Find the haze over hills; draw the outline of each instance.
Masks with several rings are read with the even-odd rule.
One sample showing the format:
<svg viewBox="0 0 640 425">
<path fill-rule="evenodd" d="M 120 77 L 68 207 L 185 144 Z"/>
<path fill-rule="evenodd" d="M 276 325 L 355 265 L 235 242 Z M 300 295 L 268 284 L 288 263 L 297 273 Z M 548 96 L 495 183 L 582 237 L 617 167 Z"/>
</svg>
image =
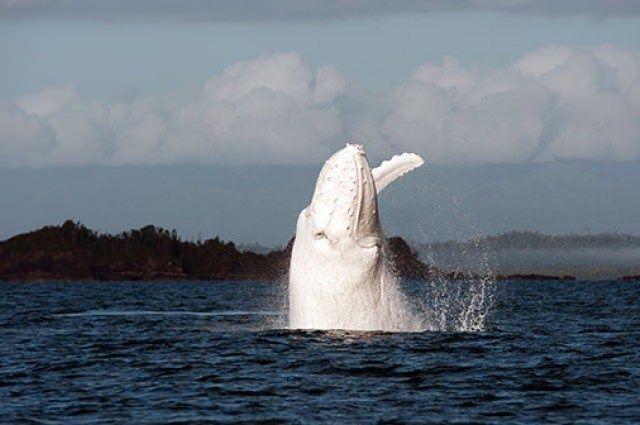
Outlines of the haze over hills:
<svg viewBox="0 0 640 425">
<path fill-rule="evenodd" d="M 640 276 L 640 236 L 636 236 L 613 233 L 554 235 L 547 235 L 537 232 L 520 232 L 514 231 L 492 236 L 480 237 L 465 241 L 448 241 L 417 244 L 415 248 L 425 262 L 447 272 L 463 270 L 479 274 L 507 275 L 532 274 L 558 276 L 570 275 L 582 279 L 609 279 L 622 276 Z"/>
<path fill-rule="evenodd" d="M 46 225 L 60 223 L 71 217 L 98 231 L 115 233 L 152 223 L 167 228 L 175 228 L 181 236 L 189 239 L 206 238 L 218 233 L 224 239 L 244 243 L 256 242 L 269 247 L 284 244 L 294 234 L 297 214 L 309 202 L 320 165 L 298 166 L 260 166 L 164 165 L 160 166 L 7 168 L 0 169 L 0 238 L 5 239 L 13 235 Z M 611 231 L 640 235 L 640 164 L 636 162 L 560 162 L 449 167 L 428 165 L 428 157 L 426 166 L 408 175 L 382 192 L 380 198 L 381 219 L 387 235 L 398 234 L 414 242 L 455 239 L 463 240 L 478 236 L 525 229 L 555 234 Z"/>
</svg>

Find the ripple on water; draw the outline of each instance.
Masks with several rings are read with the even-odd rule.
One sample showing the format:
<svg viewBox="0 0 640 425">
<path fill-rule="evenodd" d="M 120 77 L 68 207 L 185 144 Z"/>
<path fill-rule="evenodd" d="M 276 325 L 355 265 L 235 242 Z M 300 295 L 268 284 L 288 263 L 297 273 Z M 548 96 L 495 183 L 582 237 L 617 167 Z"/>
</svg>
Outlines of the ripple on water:
<svg viewBox="0 0 640 425">
<path fill-rule="evenodd" d="M 1 285 L 0 330 L 0 414 L 6 423 L 157 423 L 316 422 L 413 423 L 435 422 L 512 423 L 632 422 L 640 416 L 640 329 L 639 283 L 502 283 L 499 302 L 484 333 L 433 332 L 401 333 L 332 331 L 293 331 L 281 328 L 282 289 L 274 284 L 237 282 L 219 283 L 122 283 Z"/>
</svg>

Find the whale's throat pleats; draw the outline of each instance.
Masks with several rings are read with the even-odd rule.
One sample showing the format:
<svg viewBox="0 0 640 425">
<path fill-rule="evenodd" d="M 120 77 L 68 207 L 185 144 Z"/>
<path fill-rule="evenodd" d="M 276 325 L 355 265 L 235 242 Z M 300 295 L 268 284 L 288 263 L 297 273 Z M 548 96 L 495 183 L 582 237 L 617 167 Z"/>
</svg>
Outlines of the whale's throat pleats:
<svg viewBox="0 0 640 425">
<path fill-rule="evenodd" d="M 357 208 L 353 223 L 354 230 L 353 234 L 354 238 L 359 245 L 365 247 L 371 247 L 375 245 L 380 245 L 382 236 L 378 213 L 378 209 L 377 192 L 373 176 L 365 154 L 363 150 L 359 150 L 356 154 L 354 160 L 357 169 L 358 189 Z"/>
</svg>

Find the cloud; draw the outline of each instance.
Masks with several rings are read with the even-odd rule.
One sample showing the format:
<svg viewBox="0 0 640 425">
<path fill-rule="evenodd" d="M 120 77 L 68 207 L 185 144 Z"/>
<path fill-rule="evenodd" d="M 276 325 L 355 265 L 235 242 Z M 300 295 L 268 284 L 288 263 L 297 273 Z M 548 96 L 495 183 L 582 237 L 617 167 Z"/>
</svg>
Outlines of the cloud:
<svg viewBox="0 0 640 425">
<path fill-rule="evenodd" d="M 375 158 L 409 150 L 424 154 L 428 162 L 446 164 L 535 162 L 561 159 L 640 160 L 640 54 L 609 45 L 581 50 L 564 46 L 551 46 L 529 52 L 512 65 L 502 68 L 483 68 L 464 65 L 449 57 L 439 63 L 427 62 L 415 69 L 409 80 L 390 93 L 371 93 L 355 82 L 346 81 L 332 65 L 315 69 L 298 53 L 278 53 L 234 64 L 205 82 L 199 93 L 182 103 L 171 97 L 135 97 L 110 103 L 84 100 L 72 85 L 54 86 L 0 105 L 0 166 L 98 164 L 216 163 L 221 164 L 318 163 L 347 140 L 364 144 Z"/>
<path fill-rule="evenodd" d="M 15 105 L 6 103 L 0 103 L 0 166 L 25 164 L 42 162 L 42 160 L 52 148 L 55 142 L 55 137 L 36 117 L 28 114 Z"/>
<path fill-rule="evenodd" d="M 41 117 L 46 117 L 62 109 L 68 105 L 79 100 L 79 96 L 75 89 L 72 85 L 64 85 L 60 86 L 55 86 L 47 87 L 37 93 L 26 95 L 17 100 L 17 104 L 25 113 Z"/>
<path fill-rule="evenodd" d="M 312 162 L 334 149 L 342 131 L 342 120 L 334 101 L 345 89 L 346 82 L 333 67 L 323 67 L 314 71 L 305 59 L 294 53 L 277 53 L 250 61 L 237 63 L 209 79 L 195 99 L 184 103 L 162 98 L 135 98 L 110 104 L 83 101 L 72 85 L 48 87 L 37 93 L 26 95 L 0 109 L 0 161 L 1 165 L 85 164 L 90 163 L 118 164 L 135 163 L 203 162 L 216 163 L 289 163 Z"/>
<path fill-rule="evenodd" d="M 640 158 L 640 55 L 610 46 L 582 50 L 559 46 L 539 49 L 526 55 L 511 67 L 500 69 L 480 69 L 465 67 L 449 57 L 440 64 L 427 63 L 418 68 L 409 81 L 397 90 L 392 113 L 383 124 L 381 132 L 398 149 L 411 149 L 428 153 L 433 161 L 443 163 L 465 163 L 516 162 L 562 159 L 584 159 L 635 160 Z"/>
<path fill-rule="evenodd" d="M 438 0 L 417 1 L 413 0 L 351 0 L 347 1 L 325 0 L 299 0 L 295 1 L 279 0 L 160 0 L 0 0 L 0 18 L 9 19 L 57 18 L 62 19 L 74 18 L 103 20 L 128 19 L 188 20 L 218 22 L 272 22 L 295 21 L 325 21 L 334 19 L 371 17 L 398 14 L 409 14 L 467 10 L 485 10 L 509 13 L 554 16 L 568 16 L 583 15 L 601 18 L 640 15 L 640 3 L 635 0 Z"/>
</svg>

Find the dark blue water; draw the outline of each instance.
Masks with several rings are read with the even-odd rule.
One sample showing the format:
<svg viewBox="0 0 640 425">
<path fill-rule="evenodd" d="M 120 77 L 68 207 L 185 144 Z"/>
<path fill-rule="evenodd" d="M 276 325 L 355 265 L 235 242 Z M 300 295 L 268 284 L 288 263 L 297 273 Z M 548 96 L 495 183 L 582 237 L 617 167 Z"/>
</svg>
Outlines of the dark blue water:
<svg viewBox="0 0 640 425">
<path fill-rule="evenodd" d="M 503 283 L 499 288 L 496 307 L 486 332 L 401 334 L 291 331 L 278 329 L 280 316 L 268 313 L 277 311 L 283 296 L 277 285 L 235 282 L 231 283 L 86 283 L 0 284 L 0 422 L 8 423 L 74 424 L 79 423 L 186 423 L 291 422 L 423 423 L 427 422 L 480 423 L 635 423 L 640 422 L 640 282 L 545 283 Z"/>
</svg>

